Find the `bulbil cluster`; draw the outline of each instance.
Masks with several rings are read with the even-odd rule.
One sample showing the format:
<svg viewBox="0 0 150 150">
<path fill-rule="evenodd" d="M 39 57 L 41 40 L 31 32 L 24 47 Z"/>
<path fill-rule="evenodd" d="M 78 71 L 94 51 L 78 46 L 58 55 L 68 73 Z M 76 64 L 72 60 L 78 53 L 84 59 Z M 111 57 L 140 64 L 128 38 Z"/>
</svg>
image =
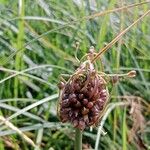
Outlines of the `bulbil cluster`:
<svg viewBox="0 0 150 150">
<path fill-rule="evenodd" d="M 92 65 L 88 63 L 86 63 L 86 65 L 81 66 L 69 80 L 65 83 L 61 82 L 60 85 L 60 91 L 59 112 L 59 116 L 61 121 L 64 122 L 68 122 L 72 123 L 74 127 L 81 129 L 79 130 L 84 130 L 85 128 L 90 126 L 93 125 L 99 121 L 99 119 L 108 99 L 108 93 L 105 80 L 98 74 L 97 73 Z"/>
</svg>

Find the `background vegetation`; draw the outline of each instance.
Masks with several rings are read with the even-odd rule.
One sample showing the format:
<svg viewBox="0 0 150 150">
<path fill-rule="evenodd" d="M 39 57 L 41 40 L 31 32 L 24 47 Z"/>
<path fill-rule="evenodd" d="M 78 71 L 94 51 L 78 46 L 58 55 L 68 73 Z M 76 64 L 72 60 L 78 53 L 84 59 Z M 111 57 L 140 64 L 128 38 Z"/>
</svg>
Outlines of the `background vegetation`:
<svg viewBox="0 0 150 150">
<path fill-rule="evenodd" d="M 58 98 L 58 90 L 57 86 L 60 74 L 70 74 L 77 68 L 78 64 L 74 56 L 76 51 L 75 44 L 79 42 L 79 50 L 77 54 L 79 59 L 86 54 L 91 46 L 94 46 L 97 52 L 111 41 L 118 33 L 131 24 L 149 9 L 149 3 L 142 3 L 138 0 L 82 0 L 18 0 L 0 0 L 0 81 L 0 150 L 10 149 L 17 150 L 41 149 L 46 150 L 59 150 L 64 149 L 68 150 L 73 149 L 74 135 L 74 129 L 68 124 L 61 124 L 58 119 L 56 110 Z M 143 20 L 136 25 L 101 57 L 102 64 L 97 60 L 98 69 L 107 73 L 126 73 L 131 70 L 137 70 L 137 77 L 130 79 L 122 79 L 114 85 L 110 81 L 109 88 L 111 95 L 108 109 L 110 112 L 106 118 L 104 130 L 108 133 L 100 138 L 99 149 L 121 149 L 125 150 L 130 149 L 146 149 L 150 148 L 150 116 L 150 49 L 150 15 L 147 15 Z M 93 149 L 98 138 L 97 133 L 99 127 L 88 129 L 83 133 L 83 145 L 84 149 Z M 134 3 L 141 3 L 136 6 L 112 12 L 109 12 L 89 18 L 82 18 L 98 12 L 102 12 L 116 8 L 120 8 Z M 36 148 L 33 147 L 35 142 Z"/>
</svg>

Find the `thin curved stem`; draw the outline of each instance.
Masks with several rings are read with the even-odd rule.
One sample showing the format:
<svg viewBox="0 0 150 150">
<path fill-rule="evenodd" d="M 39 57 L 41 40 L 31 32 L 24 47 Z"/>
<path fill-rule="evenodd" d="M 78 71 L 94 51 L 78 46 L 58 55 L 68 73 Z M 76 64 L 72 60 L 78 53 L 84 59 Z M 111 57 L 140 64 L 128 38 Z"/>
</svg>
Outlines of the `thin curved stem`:
<svg viewBox="0 0 150 150">
<path fill-rule="evenodd" d="M 102 118 L 101 123 L 100 121 L 100 126 L 98 127 L 97 136 L 95 144 L 95 149 L 93 150 L 98 150 L 101 136 L 101 134 L 103 130 L 102 130 L 106 120 L 113 109 L 114 109 L 118 106 L 126 106 L 130 105 L 130 102 L 119 102 L 115 103 L 111 103 L 107 106 L 108 108 L 103 117 Z"/>
<path fill-rule="evenodd" d="M 108 44 L 100 50 L 99 51 L 95 57 L 91 60 L 92 64 L 96 59 L 97 61 L 97 57 L 98 58 L 105 52 L 110 48 L 117 42 L 119 41 L 122 36 L 126 33 L 135 25 L 140 21 L 146 16 L 150 13 L 150 10 L 149 10 L 145 13 L 139 18 L 135 21 L 129 26 L 126 28 L 121 32 Z"/>
</svg>

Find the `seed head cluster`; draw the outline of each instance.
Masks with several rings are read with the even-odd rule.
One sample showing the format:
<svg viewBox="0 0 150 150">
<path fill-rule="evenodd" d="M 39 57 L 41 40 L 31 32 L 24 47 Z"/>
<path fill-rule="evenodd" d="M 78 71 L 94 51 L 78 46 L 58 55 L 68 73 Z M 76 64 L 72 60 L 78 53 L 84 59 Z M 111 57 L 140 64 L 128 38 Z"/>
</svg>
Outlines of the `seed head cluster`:
<svg viewBox="0 0 150 150">
<path fill-rule="evenodd" d="M 99 75 L 98 75 L 94 69 L 80 68 L 65 84 L 61 82 L 60 85 L 61 89 L 60 102 L 59 101 L 60 108 L 59 112 L 60 120 L 63 122 L 68 122 L 72 123 L 74 127 L 81 129 L 79 130 L 84 130 L 85 128 L 90 126 L 93 125 L 99 121 L 100 115 L 105 106 L 106 103 L 108 98 L 108 93 L 106 87 L 106 83 L 104 79 Z"/>
</svg>

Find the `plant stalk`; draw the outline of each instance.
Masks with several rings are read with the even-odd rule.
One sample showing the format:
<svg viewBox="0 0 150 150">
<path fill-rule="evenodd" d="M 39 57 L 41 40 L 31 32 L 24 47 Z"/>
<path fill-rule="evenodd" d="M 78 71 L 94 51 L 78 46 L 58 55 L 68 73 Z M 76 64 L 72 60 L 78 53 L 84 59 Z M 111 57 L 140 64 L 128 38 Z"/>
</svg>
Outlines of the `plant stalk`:
<svg viewBox="0 0 150 150">
<path fill-rule="evenodd" d="M 75 150 L 82 150 L 82 131 L 80 129 L 76 128 L 75 131 Z"/>
<path fill-rule="evenodd" d="M 121 37 L 126 33 L 135 25 L 140 21 L 146 16 L 150 13 L 150 10 L 149 10 L 146 12 L 139 18 L 135 21 L 129 26 L 122 31 L 109 43 L 104 47 L 101 49 L 99 51 L 95 57 L 91 60 L 92 64 L 96 59 L 97 61 L 98 56 L 99 57 L 110 48 L 117 42 L 118 42 L 118 39 L 119 41 Z"/>
</svg>

